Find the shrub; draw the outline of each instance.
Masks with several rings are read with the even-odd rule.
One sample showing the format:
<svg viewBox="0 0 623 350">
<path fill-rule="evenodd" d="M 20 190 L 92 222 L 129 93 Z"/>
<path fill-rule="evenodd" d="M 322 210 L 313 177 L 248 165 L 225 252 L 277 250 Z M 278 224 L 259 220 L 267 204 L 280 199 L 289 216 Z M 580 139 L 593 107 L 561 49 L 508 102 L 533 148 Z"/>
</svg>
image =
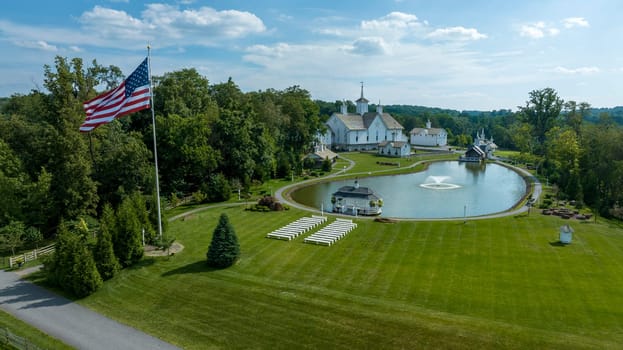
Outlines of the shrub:
<svg viewBox="0 0 623 350">
<path fill-rule="evenodd" d="M 36 243 L 42 240 L 43 239 L 43 235 L 41 234 L 40 230 L 34 227 L 27 227 L 24 231 L 23 236 L 22 236 L 25 242 L 26 243 L 31 244 Z"/>
<path fill-rule="evenodd" d="M 328 157 L 326 157 L 324 161 L 322 163 L 321 169 L 325 172 L 330 172 L 332 168 L 332 164 Z"/>
<path fill-rule="evenodd" d="M 267 195 L 259 199 L 257 204 L 261 206 L 269 207 L 269 208 L 273 206 L 273 202 L 274 203 L 278 200 L 272 196 Z"/>
<path fill-rule="evenodd" d="M 210 175 L 207 185 L 204 190 L 206 194 L 206 198 L 208 202 L 220 202 L 229 200 L 232 190 L 231 186 L 226 178 L 223 174 L 219 173 Z"/>
<path fill-rule="evenodd" d="M 207 195 L 201 191 L 200 190 L 193 193 L 192 194 L 193 200 L 197 203 L 199 204 L 204 202 L 207 198 Z"/>
<path fill-rule="evenodd" d="M 171 193 L 170 198 L 170 204 L 172 208 L 174 208 L 180 205 L 181 201 L 177 195 L 176 193 Z"/>
</svg>

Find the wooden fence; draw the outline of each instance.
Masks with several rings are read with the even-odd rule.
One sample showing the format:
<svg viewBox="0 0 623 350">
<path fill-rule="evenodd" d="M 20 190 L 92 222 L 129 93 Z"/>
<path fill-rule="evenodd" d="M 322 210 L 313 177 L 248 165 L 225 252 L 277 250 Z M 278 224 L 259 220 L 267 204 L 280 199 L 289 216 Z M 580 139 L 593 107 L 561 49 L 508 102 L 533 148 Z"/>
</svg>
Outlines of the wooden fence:
<svg viewBox="0 0 623 350">
<path fill-rule="evenodd" d="M 11 268 L 15 265 L 19 265 L 24 263 L 38 259 L 38 257 L 46 255 L 53 253 L 55 249 L 54 244 L 52 244 L 47 246 L 30 251 L 16 256 L 10 257 L 9 261 L 9 265 Z"/>
</svg>

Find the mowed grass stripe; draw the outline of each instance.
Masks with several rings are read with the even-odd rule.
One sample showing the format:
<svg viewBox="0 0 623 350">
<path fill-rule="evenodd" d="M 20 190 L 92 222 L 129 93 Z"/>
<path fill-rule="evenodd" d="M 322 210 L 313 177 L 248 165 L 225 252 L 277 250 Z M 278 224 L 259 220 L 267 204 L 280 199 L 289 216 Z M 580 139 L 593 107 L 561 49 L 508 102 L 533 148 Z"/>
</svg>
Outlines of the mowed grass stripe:
<svg viewBox="0 0 623 350">
<path fill-rule="evenodd" d="M 294 209 L 279 213 L 255 213 L 236 208 L 218 208 L 195 214 L 195 218 L 171 223 L 170 231 L 187 249 L 172 257 L 147 260 L 136 268 L 125 271 L 92 296 L 79 302 L 186 348 L 358 348 L 375 347 L 398 348 L 428 347 L 443 348 L 588 348 L 615 348 L 622 342 L 623 297 L 619 293 L 623 278 L 618 254 L 623 246 L 623 238 L 605 223 L 574 225 L 578 241 L 567 247 L 551 246 L 549 240 L 556 237 L 560 222 L 553 218 L 540 216 L 459 222 L 402 222 L 395 224 L 380 224 L 360 219 L 358 228 L 330 248 L 303 244 L 302 239 L 288 242 L 265 239 L 269 231 L 308 214 Z M 240 239 L 243 254 L 240 262 L 227 270 L 209 270 L 205 264 L 205 254 L 219 214 L 226 211 Z M 562 274 L 560 267 L 570 267 Z"/>
<path fill-rule="evenodd" d="M 414 268 L 412 255 L 415 250 L 414 238 L 416 235 L 415 231 L 417 227 L 417 223 L 412 223 L 413 228 L 404 233 L 401 233 L 401 244 L 392 244 L 393 251 L 389 256 L 394 259 L 385 262 L 387 271 L 387 279 L 385 283 L 379 286 L 381 290 L 381 295 L 385 298 L 397 300 L 403 300 L 405 294 L 406 286 L 409 285 L 411 280 L 417 276 L 416 271 Z M 391 227 L 387 227 L 386 232 L 391 233 Z"/>
</svg>

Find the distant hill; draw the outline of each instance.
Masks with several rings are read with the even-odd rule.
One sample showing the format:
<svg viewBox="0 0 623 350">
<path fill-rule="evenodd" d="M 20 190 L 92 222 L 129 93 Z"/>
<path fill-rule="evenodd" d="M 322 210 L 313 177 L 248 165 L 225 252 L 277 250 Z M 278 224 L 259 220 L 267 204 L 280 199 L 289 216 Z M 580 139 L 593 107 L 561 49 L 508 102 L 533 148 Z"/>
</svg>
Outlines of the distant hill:
<svg viewBox="0 0 623 350">
<path fill-rule="evenodd" d="M 433 107 L 429 107 L 410 105 L 390 105 L 386 106 L 382 106 L 384 111 L 393 115 L 411 116 L 415 116 L 427 114 L 433 115 L 442 114 L 447 114 L 451 116 L 458 116 L 461 112 L 456 110 L 439 108 Z M 376 107 L 372 104 L 371 107 Z M 375 110 L 372 108 L 370 108 L 370 110 Z"/>
<path fill-rule="evenodd" d="M 489 111 L 466 110 L 460 111 L 451 109 L 447 109 L 432 107 L 405 105 L 391 105 L 383 107 L 384 111 L 396 116 L 426 116 L 424 115 L 434 116 L 444 114 L 454 117 L 462 116 L 473 117 L 499 117 L 508 115 L 513 113 L 513 111 L 505 109 Z M 587 122 L 596 123 L 600 121 L 601 115 L 606 114 L 617 124 L 623 125 L 623 106 L 618 106 L 611 108 L 592 108 L 589 115 L 585 119 Z"/>
<path fill-rule="evenodd" d="M 586 119 L 591 122 L 597 122 L 600 120 L 600 116 L 605 113 L 610 115 L 613 121 L 618 124 L 623 125 L 623 106 L 618 106 L 611 108 L 592 108 L 591 113 Z"/>
</svg>

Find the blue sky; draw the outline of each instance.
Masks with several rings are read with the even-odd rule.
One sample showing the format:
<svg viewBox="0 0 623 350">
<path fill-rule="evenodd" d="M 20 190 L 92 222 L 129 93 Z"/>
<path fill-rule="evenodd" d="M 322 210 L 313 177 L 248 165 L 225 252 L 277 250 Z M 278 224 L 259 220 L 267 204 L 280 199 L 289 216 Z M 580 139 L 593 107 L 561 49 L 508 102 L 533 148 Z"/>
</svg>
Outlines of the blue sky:
<svg viewBox="0 0 623 350">
<path fill-rule="evenodd" d="M 53 65 L 55 56 L 80 57 L 89 62 L 93 59 L 104 65 L 117 65 L 128 75 L 146 54 L 146 43 L 152 45 L 152 72 L 157 75 L 193 66 L 212 83 L 224 82 L 230 77 L 245 91 L 280 89 L 298 85 L 311 92 L 312 98 L 330 101 L 358 98 L 361 80 L 365 86 L 365 95 L 372 103 L 418 105 L 466 110 L 514 109 L 524 104 L 531 90 L 553 87 L 564 100 L 585 101 L 596 107 L 623 106 L 623 20 L 623 1 L 483 1 L 416 1 L 402 0 L 370 1 L 317 1 L 274 0 L 168 1 L 143 2 L 130 0 L 76 1 L 60 0 L 56 1 L 6 1 L 0 7 L 0 97 L 42 88 L 43 64 Z"/>
</svg>

